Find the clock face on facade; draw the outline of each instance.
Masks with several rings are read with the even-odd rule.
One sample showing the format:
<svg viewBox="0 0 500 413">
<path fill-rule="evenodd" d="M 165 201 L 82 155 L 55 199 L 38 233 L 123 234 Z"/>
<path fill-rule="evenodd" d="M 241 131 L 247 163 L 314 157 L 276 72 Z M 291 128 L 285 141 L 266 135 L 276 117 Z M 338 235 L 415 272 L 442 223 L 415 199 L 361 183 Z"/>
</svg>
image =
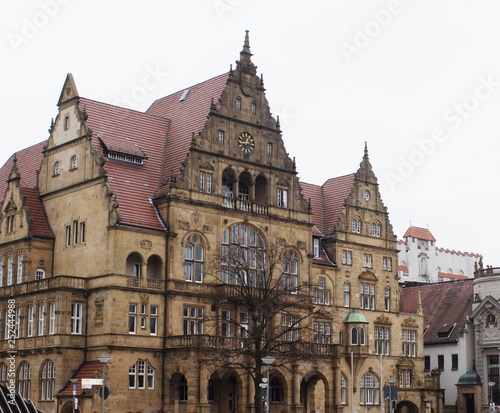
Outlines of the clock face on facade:
<svg viewBox="0 0 500 413">
<path fill-rule="evenodd" d="M 250 153 L 254 150 L 255 146 L 255 142 L 253 137 L 250 133 L 246 132 L 242 132 L 238 137 L 237 139 L 238 145 L 242 152 L 246 154 Z"/>
</svg>

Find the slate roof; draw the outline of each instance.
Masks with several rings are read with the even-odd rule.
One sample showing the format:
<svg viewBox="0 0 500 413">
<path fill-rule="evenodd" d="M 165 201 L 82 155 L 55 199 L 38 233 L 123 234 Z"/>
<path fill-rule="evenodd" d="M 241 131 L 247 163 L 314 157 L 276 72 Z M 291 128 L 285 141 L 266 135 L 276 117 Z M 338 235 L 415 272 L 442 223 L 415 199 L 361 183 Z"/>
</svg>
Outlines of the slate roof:
<svg viewBox="0 0 500 413">
<path fill-rule="evenodd" d="M 77 371 L 70 379 L 79 379 L 76 383 L 76 393 L 78 397 L 84 394 L 86 389 L 82 389 L 82 379 L 89 379 L 93 378 L 96 372 L 102 369 L 103 364 L 99 361 L 86 361 L 81 365 Z M 73 383 L 69 380 L 64 387 L 60 391 L 57 395 L 57 397 L 66 396 L 73 396 Z"/>
<path fill-rule="evenodd" d="M 320 232 L 326 236 L 333 236 L 335 228 L 344 209 L 345 202 L 347 198 L 351 193 L 353 189 L 355 174 L 346 175 L 329 179 L 321 186 L 307 183 L 301 183 L 302 191 L 305 199 L 310 199 L 313 216 L 313 222 Z"/>
<path fill-rule="evenodd" d="M 416 313 L 420 293 L 420 295 L 424 317 L 424 325 L 426 329 L 424 336 L 424 345 L 452 343 L 456 343 L 460 334 L 464 329 L 467 318 L 472 312 L 473 290 L 473 279 L 467 279 L 458 281 L 438 283 L 412 287 L 406 287 L 402 289 L 402 306 L 401 311 L 408 313 Z"/>
<path fill-rule="evenodd" d="M 412 226 L 407 229 L 407 230 L 403 236 L 404 240 L 405 239 L 409 237 L 425 240 L 431 241 L 435 242 L 436 240 L 429 230 L 428 229 Z"/>
<path fill-rule="evenodd" d="M 84 98 L 80 98 L 79 106 L 85 109 L 88 117 L 86 122 L 93 132 L 92 141 L 94 148 L 102 158 L 106 157 L 108 151 L 115 151 L 145 158 L 142 165 L 115 160 L 107 160 L 104 166 L 107 174 L 109 187 L 115 192 L 122 224 L 126 224 L 157 229 L 164 229 L 150 200 L 156 192 L 161 173 L 164 149 L 166 142 L 169 123 L 167 119 L 120 107 Z"/>
</svg>

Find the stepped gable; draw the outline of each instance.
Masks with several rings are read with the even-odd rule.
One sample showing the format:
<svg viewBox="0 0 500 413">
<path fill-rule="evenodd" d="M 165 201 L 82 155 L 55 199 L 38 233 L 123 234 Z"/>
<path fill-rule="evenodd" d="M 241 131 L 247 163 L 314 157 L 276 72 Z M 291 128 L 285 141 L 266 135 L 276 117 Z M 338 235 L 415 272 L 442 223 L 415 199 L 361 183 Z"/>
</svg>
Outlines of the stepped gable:
<svg viewBox="0 0 500 413">
<path fill-rule="evenodd" d="M 143 165 L 117 160 L 107 159 L 103 165 L 107 178 L 107 182 L 113 194 L 114 201 L 118 203 L 118 210 L 120 214 L 120 223 L 157 229 L 164 229 L 150 200 L 156 191 L 159 182 L 168 127 L 168 120 L 140 112 L 80 97 L 79 106 L 87 115 L 86 123 L 92 129 L 92 140 L 93 146 L 102 160 L 106 159 L 109 152 L 113 152 L 136 157 L 143 159 Z"/>
<path fill-rule="evenodd" d="M 212 101 L 217 102 L 221 96 L 228 79 L 228 73 L 226 73 L 189 87 L 155 101 L 145 113 L 162 117 L 170 121 L 165 152 L 164 165 L 161 176 L 161 182 L 170 184 L 170 178 L 179 173 L 189 151 L 192 141 L 192 137 L 202 131 L 211 109 Z M 157 195 L 160 196 L 165 188 L 160 187 Z"/>
<path fill-rule="evenodd" d="M 457 341 L 461 332 L 464 330 L 467 318 L 472 312 L 473 290 L 473 279 L 467 279 L 458 281 L 440 283 L 414 287 L 406 287 L 402 289 L 401 311 L 407 313 L 417 313 L 418 302 L 420 298 L 424 315 L 424 325 L 427 329 L 424 335 L 424 345 L 431 344 L 453 343 Z"/>
</svg>

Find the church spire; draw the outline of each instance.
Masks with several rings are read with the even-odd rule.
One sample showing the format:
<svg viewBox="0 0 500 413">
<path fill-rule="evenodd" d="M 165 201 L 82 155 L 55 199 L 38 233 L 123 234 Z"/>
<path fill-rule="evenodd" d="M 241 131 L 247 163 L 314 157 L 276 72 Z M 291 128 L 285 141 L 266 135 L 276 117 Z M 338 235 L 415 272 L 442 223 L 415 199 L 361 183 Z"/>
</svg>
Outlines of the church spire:
<svg viewBox="0 0 500 413">
<path fill-rule="evenodd" d="M 240 53 L 240 60 L 236 61 L 237 65 L 237 69 L 241 72 L 247 73 L 255 75 L 257 71 L 257 67 L 253 63 L 251 60 L 252 53 L 250 51 L 249 32 L 247 29 L 245 32 L 245 38 L 243 48 Z"/>
<path fill-rule="evenodd" d="M 245 32 L 245 38 L 243 48 L 240 54 L 244 54 L 243 53 L 247 54 L 251 56 L 249 39 L 249 32 L 247 29 Z"/>
</svg>

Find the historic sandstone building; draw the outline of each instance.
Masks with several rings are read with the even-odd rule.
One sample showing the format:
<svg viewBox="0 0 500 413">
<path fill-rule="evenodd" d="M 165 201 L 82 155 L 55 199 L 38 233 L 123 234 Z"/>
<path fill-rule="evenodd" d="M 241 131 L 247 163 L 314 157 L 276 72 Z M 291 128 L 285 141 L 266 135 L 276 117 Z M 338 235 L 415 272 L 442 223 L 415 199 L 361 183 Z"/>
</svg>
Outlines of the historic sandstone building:
<svg viewBox="0 0 500 413">
<path fill-rule="evenodd" d="M 235 247 L 244 250 L 252 269 L 261 265 L 251 258 L 270 245 L 279 246 L 285 264 L 281 270 L 289 294 L 306 287 L 312 306 L 324 309 L 307 330 L 292 334 L 307 309 L 296 308 L 296 317 L 277 314 L 273 329 L 292 327 L 280 340 L 307 344 L 314 357 L 274 366 L 270 373 L 270 409 L 272 413 L 389 411 L 383 392 L 389 378 L 396 378 L 398 412 L 442 412 L 442 401 L 438 374 L 424 376 L 421 312 L 404 315 L 400 310 L 400 289 L 397 271 L 397 243 L 365 148 L 358 171 L 317 185 L 299 182 L 294 159 L 287 155 L 278 120 L 271 116 L 262 78 L 255 71 L 247 35 L 235 69 L 156 101 L 143 113 L 80 97 L 72 75 L 66 77 L 48 139 L 13 155 L 0 171 L 0 352 L 0 380 L 7 385 L 10 372 L 14 371 L 16 390 L 46 412 L 73 412 L 73 378 L 81 412 L 101 412 L 100 387 L 82 388 L 82 379 L 103 377 L 103 364 L 97 358 L 110 355 L 105 371 L 109 395 L 104 404 L 108 412 L 253 412 L 255 388 L 248 375 L 209 362 L 210 355 L 244 346 L 253 328 L 247 309 L 236 301 L 217 296 L 221 286 L 237 283 L 228 268 L 213 269 L 221 254 Z M 16 351 L 14 364 L 8 362 L 9 351 Z M 255 359 L 241 357 L 241 363 L 255 363 Z"/>
</svg>

